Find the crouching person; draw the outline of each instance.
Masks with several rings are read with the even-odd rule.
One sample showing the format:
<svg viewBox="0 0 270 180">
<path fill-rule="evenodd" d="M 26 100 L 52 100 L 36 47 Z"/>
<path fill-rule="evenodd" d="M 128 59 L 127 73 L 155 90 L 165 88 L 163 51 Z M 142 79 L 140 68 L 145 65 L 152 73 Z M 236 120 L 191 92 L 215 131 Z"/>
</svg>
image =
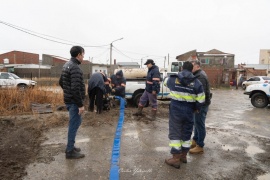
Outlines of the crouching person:
<svg viewBox="0 0 270 180">
<path fill-rule="evenodd" d="M 111 77 L 112 81 L 111 83 L 112 85 L 112 95 L 119 96 L 123 98 L 124 100 L 125 98 L 125 94 L 126 80 L 124 76 L 123 77 L 123 73 L 122 70 L 120 70 L 116 72 L 116 74 Z M 126 106 L 127 104 L 125 99 L 125 101 L 125 108 Z"/>
<path fill-rule="evenodd" d="M 193 118 L 194 112 L 198 112 L 205 100 L 205 96 L 201 82 L 192 74 L 193 64 L 190 62 L 185 62 L 183 65 L 183 71 L 178 73 L 177 75 L 171 75 L 165 84 L 170 90 L 171 103 L 169 109 L 169 135 L 172 158 L 165 160 L 165 163 L 176 168 L 180 168 L 180 162 L 187 163 L 187 159 L 186 156 L 190 148 L 191 140 L 190 142 L 194 122 Z"/>
</svg>

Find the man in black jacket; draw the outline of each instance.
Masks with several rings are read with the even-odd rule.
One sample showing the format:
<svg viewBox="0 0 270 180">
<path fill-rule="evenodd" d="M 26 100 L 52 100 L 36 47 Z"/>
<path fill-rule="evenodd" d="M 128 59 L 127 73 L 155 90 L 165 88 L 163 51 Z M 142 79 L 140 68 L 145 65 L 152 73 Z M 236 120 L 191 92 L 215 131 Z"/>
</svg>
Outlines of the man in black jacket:
<svg viewBox="0 0 270 180">
<path fill-rule="evenodd" d="M 73 46 L 70 51 L 71 57 L 70 61 L 64 64 L 59 82 L 59 83 L 63 90 L 64 94 L 64 101 L 69 112 L 69 121 L 68 136 L 68 140 L 66 150 L 66 159 L 75 159 L 82 158 L 86 155 L 80 153 L 81 149 L 74 146 L 77 131 L 81 123 L 82 119 L 81 115 L 84 111 L 84 107 L 83 102 L 85 98 L 85 87 L 83 79 L 83 73 L 79 66 L 82 62 L 84 57 L 84 49 L 79 46 Z"/>
<path fill-rule="evenodd" d="M 195 113 L 194 118 L 194 134 L 190 151 L 189 152 L 189 153 L 194 154 L 204 153 L 203 146 L 204 148 L 204 141 L 206 134 L 205 121 L 208 110 L 208 108 L 211 102 L 211 99 L 210 90 L 208 78 L 206 74 L 200 67 L 200 61 L 196 60 L 198 61 L 192 61 L 193 66 L 193 70 L 192 71 L 194 76 L 198 76 L 198 80 L 202 83 L 205 95 L 205 102 L 203 106 L 201 108 L 199 112 L 200 113 Z"/>
<path fill-rule="evenodd" d="M 157 96 L 160 91 L 160 76 L 159 67 L 155 65 L 154 61 L 152 59 L 148 59 L 144 65 L 147 65 L 148 71 L 146 79 L 146 86 L 145 90 L 140 99 L 137 112 L 132 115 L 139 116 L 141 117 L 143 108 L 146 104 L 148 100 L 152 106 L 151 116 L 151 120 L 155 120 L 156 119 L 157 107 Z"/>
</svg>

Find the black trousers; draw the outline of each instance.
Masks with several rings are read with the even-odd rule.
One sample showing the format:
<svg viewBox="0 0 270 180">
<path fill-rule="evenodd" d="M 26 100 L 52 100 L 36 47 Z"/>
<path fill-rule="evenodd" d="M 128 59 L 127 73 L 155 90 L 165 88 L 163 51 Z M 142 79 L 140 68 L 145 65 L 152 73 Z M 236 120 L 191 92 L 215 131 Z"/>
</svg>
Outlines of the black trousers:
<svg viewBox="0 0 270 180">
<path fill-rule="evenodd" d="M 89 94 L 89 110 L 93 112 L 94 110 L 94 105 L 98 106 L 97 107 L 97 113 L 100 114 L 102 112 L 103 108 L 103 92 L 100 88 L 96 87 L 92 89 Z"/>
</svg>

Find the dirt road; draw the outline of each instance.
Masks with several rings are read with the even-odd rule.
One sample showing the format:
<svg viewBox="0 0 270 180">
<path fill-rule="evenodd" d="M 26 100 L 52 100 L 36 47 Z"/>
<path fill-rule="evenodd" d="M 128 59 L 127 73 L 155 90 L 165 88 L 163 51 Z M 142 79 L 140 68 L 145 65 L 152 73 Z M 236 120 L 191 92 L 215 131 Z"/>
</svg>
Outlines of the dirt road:
<svg viewBox="0 0 270 180">
<path fill-rule="evenodd" d="M 168 143 L 168 105 L 163 102 L 159 107 L 158 118 L 154 123 L 144 117 L 137 119 L 131 115 L 136 109 L 129 106 L 125 111 L 125 118 L 122 132 L 119 169 L 120 179 L 220 179 L 270 179 L 270 123 L 269 116 L 270 108 L 260 109 L 254 108 L 242 90 L 213 90 L 213 99 L 206 119 L 207 132 L 204 155 L 188 155 L 188 164 L 181 164 L 180 170 L 167 166 L 164 162 L 165 158 L 170 157 Z M 78 132 L 76 143 L 86 155 L 84 159 L 74 160 L 66 160 L 64 154 L 67 129 L 67 112 L 59 112 L 51 114 L 24 116 L 0 117 L 1 135 L 1 167 L 0 179 L 108 179 L 109 175 L 112 146 L 119 113 L 119 109 L 114 109 L 106 113 L 99 115 L 88 112 L 84 115 L 83 123 Z M 145 109 L 145 113 L 151 109 Z"/>
</svg>

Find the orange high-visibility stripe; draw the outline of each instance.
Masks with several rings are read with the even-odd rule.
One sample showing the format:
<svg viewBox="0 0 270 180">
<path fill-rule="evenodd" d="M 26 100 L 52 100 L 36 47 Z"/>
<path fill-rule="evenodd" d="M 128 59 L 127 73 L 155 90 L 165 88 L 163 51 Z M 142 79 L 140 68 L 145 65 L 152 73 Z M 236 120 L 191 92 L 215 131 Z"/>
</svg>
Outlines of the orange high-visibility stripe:
<svg viewBox="0 0 270 180">
<path fill-rule="evenodd" d="M 155 80 L 156 81 L 160 81 L 160 78 L 152 78 L 153 82 Z"/>
<path fill-rule="evenodd" d="M 153 84 L 153 82 L 147 81 L 147 84 Z"/>
<path fill-rule="evenodd" d="M 123 83 L 120 85 L 125 87 L 126 85 Z"/>
</svg>

